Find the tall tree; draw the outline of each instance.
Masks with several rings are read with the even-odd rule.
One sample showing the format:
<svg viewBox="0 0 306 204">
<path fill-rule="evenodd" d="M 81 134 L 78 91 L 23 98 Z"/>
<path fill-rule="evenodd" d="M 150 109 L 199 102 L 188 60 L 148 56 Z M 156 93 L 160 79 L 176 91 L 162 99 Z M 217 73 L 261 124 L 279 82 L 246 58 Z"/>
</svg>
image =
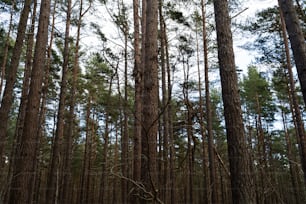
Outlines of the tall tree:
<svg viewBox="0 0 306 204">
<path fill-rule="evenodd" d="M 71 8 L 71 0 L 67 0 L 66 20 L 65 37 L 63 59 L 62 74 L 59 103 L 58 110 L 55 136 L 53 142 L 51 161 L 49 172 L 46 196 L 46 201 L 49 203 L 59 202 L 59 192 L 61 192 L 58 188 L 62 189 L 62 185 L 58 182 L 62 181 L 63 176 L 61 178 L 62 173 L 61 168 L 62 166 L 63 156 L 61 148 L 62 148 L 62 144 L 64 131 L 64 127 L 65 119 L 64 120 L 66 102 L 67 86 L 67 75 L 69 59 L 69 46 L 70 30 Z"/>
<path fill-rule="evenodd" d="M 5 39 L 5 44 L 3 54 L 3 58 L 1 63 L 0 76 L 0 96 L 2 95 L 3 81 L 4 83 L 6 69 L 8 54 L 9 54 L 10 40 L 11 34 L 13 27 L 13 17 L 15 9 L 15 1 L 13 0 L 11 4 L 10 19 L 9 26 Z"/>
<path fill-rule="evenodd" d="M 234 58 L 232 34 L 230 18 L 228 8 L 228 2 L 225 0 L 214 0 L 214 8 L 217 36 L 218 52 L 218 56 L 220 71 L 222 91 L 222 95 L 224 106 L 224 112 L 228 146 L 228 154 L 230 166 L 232 199 L 233 203 L 255 203 L 254 193 L 252 187 L 252 179 L 250 173 L 248 161 L 249 161 L 249 156 L 246 147 L 246 143 L 244 133 L 244 127 L 242 117 L 241 104 L 239 96 L 238 82 Z"/>
<path fill-rule="evenodd" d="M 40 96 L 42 84 L 46 54 L 46 50 L 48 38 L 48 32 L 50 8 L 50 0 L 42 0 L 40 9 L 39 24 L 37 33 L 33 66 L 31 76 L 30 90 L 29 91 L 23 132 L 20 143 L 20 154 L 15 157 L 14 168 L 10 192 L 9 203 L 31 203 L 33 198 L 34 178 L 35 173 L 36 149 L 37 144 L 39 114 L 40 100 Z"/>
<path fill-rule="evenodd" d="M 17 36 L 16 41 L 14 46 L 11 60 L 10 64 L 6 78 L 6 82 L 1 103 L 0 112 L 0 122 L 1 120 L 0 127 L 0 157 L 2 161 L 6 141 L 7 133 L 8 122 L 10 110 L 13 103 L 13 91 L 16 80 L 17 74 L 17 70 L 19 65 L 19 61 L 21 56 L 23 44 L 25 36 L 26 29 L 29 13 L 31 8 L 32 0 L 26 0 L 20 16 L 17 32 Z"/>
<path fill-rule="evenodd" d="M 305 136 L 304 121 L 303 123 L 301 112 L 297 98 L 296 90 L 295 87 L 293 74 L 290 55 L 289 48 L 289 44 L 286 33 L 286 25 L 282 10 L 280 10 L 280 14 L 282 29 L 282 34 L 284 41 L 285 50 L 286 58 L 286 65 L 288 72 L 289 83 L 291 99 L 293 107 L 293 117 L 296 123 L 297 132 L 299 139 L 299 147 L 301 159 L 302 167 L 304 174 L 304 181 L 306 185 L 306 166 L 305 162 L 306 156 L 306 146 L 305 140 L 306 140 Z M 305 65 L 305 72 L 306 70 L 306 63 Z"/>
<path fill-rule="evenodd" d="M 257 202 L 264 202 L 268 197 L 262 192 L 269 192 L 271 189 L 268 184 L 271 183 L 271 177 L 267 175 L 268 173 L 268 164 L 269 160 L 268 155 L 269 149 L 269 137 L 265 134 L 264 125 L 266 120 L 266 124 L 274 120 L 274 112 L 276 112 L 275 107 L 272 103 L 272 94 L 270 90 L 270 86 L 267 80 L 258 72 L 256 67 L 249 66 L 248 71 L 248 75 L 244 77 L 241 83 L 242 90 L 241 92 L 242 98 L 246 104 L 246 108 L 248 113 L 254 117 L 256 133 L 256 142 L 257 152 L 256 150 L 257 157 L 255 158 L 258 162 L 260 166 L 258 174 L 258 178 L 256 184 L 258 190 L 257 195 Z M 252 120 L 251 118 L 248 119 Z"/>
<path fill-rule="evenodd" d="M 158 75 L 157 52 L 157 45 L 158 5 L 158 1 L 152 0 L 146 0 L 146 8 L 150 9 L 145 9 L 146 13 L 145 29 L 145 40 L 143 49 L 145 53 L 144 60 L 144 71 L 143 78 L 144 84 L 143 95 L 142 102 L 143 100 L 142 114 L 143 112 L 142 125 L 142 155 L 143 155 L 141 164 L 142 166 L 142 181 L 145 187 L 151 194 L 151 201 L 156 202 L 158 198 L 157 181 L 157 167 L 156 163 L 157 147 L 158 116 Z"/>
<path fill-rule="evenodd" d="M 203 41 L 204 53 L 204 57 L 205 89 L 205 101 L 206 109 L 207 117 L 206 115 L 207 133 L 208 142 L 209 160 L 210 183 L 211 189 L 211 202 L 214 203 L 218 203 L 217 186 L 216 170 L 215 163 L 215 156 L 213 132 L 212 123 L 212 113 L 211 106 L 209 76 L 208 52 L 208 42 L 207 38 L 206 19 L 206 7 L 205 2 L 207 1 L 201 0 L 202 15 L 202 19 Z"/>
<path fill-rule="evenodd" d="M 161 179 L 160 185 L 163 190 L 161 191 L 162 197 L 165 203 L 170 203 L 171 195 L 171 188 L 170 184 L 171 180 L 169 164 L 169 143 L 170 129 L 168 110 L 170 102 L 170 98 L 168 93 L 169 91 L 167 85 L 167 56 L 166 57 L 167 51 L 167 42 L 166 35 L 167 37 L 166 26 L 163 11 L 163 1 L 159 0 L 159 23 L 160 33 L 159 37 L 160 45 L 160 57 L 161 75 L 162 97 L 161 112 L 163 113 L 162 118 L 162 133 L 162 141 L 159 143 L 163 144 L 162 153 L 162 162 L 163 168 L 161 174 L 162 178 Z"/>
<path fill-rule="evenodd" d="M 139 8 L 140 4 L 139 0 L 133 0 L 133 11 L 134 33 L 134 66 L 133 75 L 135 83 L 135 94 L 134 99 L 135 97 L 134 107 L 135 111 L 134 116 L 134 136 L 133 143 L 134 141 L 133 156 L 133 180 L 140 183 L 141 173 L 141 124 L 142 120 L 141 119 L 142 115 L 141 110 L 142 112 L 142 101 L 141 97 L 142 93 L 142 71 L 140 43 L 140 27 Z M 135 204 L 139 203 L 139 199 L 135 196 L 133 196 L 132 200 Z"/>
<path fill-rule="evenodd" d="M 304 35 L 302 31 L 298 17 L 292 0 L 278 0 L 279 5 L 284 17 L 286 26 L 290 41 L 296 66 L 299 79 L 301 85 L 301 89 L 303 96 L 304 102 L 306 105 L 306 45 Z M 304 172 L 306 169 L 306 156 L 303 156 L 303 167 L 304 165 L 305 163 Z M 306 145 L 305 138 L 302 142 L 304 147 Z M 306 179 L 306 174 L 305 176 L 305 181 Z"/>
</svg>

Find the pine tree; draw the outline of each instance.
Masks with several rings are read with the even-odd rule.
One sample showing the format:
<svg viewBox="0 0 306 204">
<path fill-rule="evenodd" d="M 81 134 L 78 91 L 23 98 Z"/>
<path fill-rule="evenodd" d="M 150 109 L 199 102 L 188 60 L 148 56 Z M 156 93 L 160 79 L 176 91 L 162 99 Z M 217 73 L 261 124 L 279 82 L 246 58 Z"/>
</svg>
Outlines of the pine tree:
<svg viewBox="0 0 306 204">
<path fill-rule="evenodd" d="M 236 73 L 233 48 L 232 36 L 230 24 L 230 19 L 228 11 L 228 2 L 225 0 L 214 0 L 214 6 L 216 26 L 217 35 L 218 53 L 221 81 L 223 102 L 228 145 L 228 151 L 231 176 L 231 181 L 232 199 L 233 203 L 255 203 L 251 177 L 248 163 L 249 159 L 249 155 L 246 147 L 246 143 L 244 135 L 244 127 L 242 119 L 241 105 L 239 96 L 237 75 Z"/>
</svg>

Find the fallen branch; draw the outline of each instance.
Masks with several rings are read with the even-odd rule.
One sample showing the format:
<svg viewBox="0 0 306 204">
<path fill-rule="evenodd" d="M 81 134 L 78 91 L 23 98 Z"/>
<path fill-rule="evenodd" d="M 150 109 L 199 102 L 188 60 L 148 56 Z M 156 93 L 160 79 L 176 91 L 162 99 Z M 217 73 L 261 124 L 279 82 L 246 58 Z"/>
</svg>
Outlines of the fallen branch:
<svg viewBox="0 0 306 204">
<path fill-rule="evenodd" d="M 124 176 L 120 173 L 118 173 L 114 172 L 114 168 L 115 168 L 122 165 L 119 165 L 121 164 L 117 165 L 116 165 L 111 168 L 110 173 L 115 176 L 121 179 L 124 179 L 130 182 L 140 190 L 144 193 L 144 195 L 140 195 L 140 193 L 136 194 L 134 195 L 136 195 L 142 199 L 148 201 L 156 201 L 160 204 L 165 204 L 162 201 L 151 192 L 146 190 L 145 185 L 144 187 L 143 183 L 139 182 L 136 181 Z M 132 188 L 130 192 L 132 192 L 134 191 L 134 187 L 133 190 Z"/>
</svg>

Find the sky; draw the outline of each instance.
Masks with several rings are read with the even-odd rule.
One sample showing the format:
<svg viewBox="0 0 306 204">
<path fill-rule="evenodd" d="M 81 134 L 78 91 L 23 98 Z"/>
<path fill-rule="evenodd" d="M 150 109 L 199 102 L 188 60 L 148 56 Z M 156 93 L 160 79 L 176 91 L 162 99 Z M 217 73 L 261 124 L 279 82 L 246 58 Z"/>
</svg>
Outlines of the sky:
<svg viewBox="0 0 306 204">
<path fill-rule="evenodd" d="M 250 39 L 244 39 L 246 38 L 239 35 L 235 35 L 235 31 L 233 31 L 233 35 L 235 58 L 236 65 L 245 72 L 245 68 L 253 62 L 256 56 L 256 53 L 239 47 L 245 43 L 250 41 Z M 242 10 L 245 8 L 249 8 L 247 10 L 239 15 L 239 19 L 241 19 L 241 22 L 245 21 L 249 18 L 255 17 L 256 12 L 260 11 L 267 8 L 277 5 L 277 0 L 251 0 L 244 4 Z"/>
</svg>

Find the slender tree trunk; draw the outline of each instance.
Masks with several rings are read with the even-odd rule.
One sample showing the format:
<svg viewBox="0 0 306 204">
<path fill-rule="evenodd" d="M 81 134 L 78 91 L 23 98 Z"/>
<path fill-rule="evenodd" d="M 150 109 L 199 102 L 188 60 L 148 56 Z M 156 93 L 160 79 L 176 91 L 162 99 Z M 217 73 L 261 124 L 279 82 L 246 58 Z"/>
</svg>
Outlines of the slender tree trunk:
<svg viewBox="0 0 306 204">
<path fill-rule="evenodd" d="M 107 188 L 108 180 L 107 172 L 108 162 L 108 156 L 109 136 L 109 115 L 108 111 L 106 111 L 105 116 L 105 125 L 104 138 L 103 153 L 102 171 L 100 184 L 99 201 L 101 203 L 107 203 L 107 196 L 108 186 Z M 111 96 L 113 79 L 113 77 L 116 75 L 112 76 L 109 84 L 108 95 Z M 115 147 L 115 159 L 117 162 L 118 154 Z M 116 148 L 117 146 L 117 140 L 118 132 L 116 129 Z M 120 90 L 119 81 L 119 76 L 118 79 L 118 92 Z M 111 103 L 109 102 L 111 101 L 107 100 L 107 104 Z M 116 200 L 120 200 L 117 197 L 116 195 Z M 121 94 L 119 94 L 119 95 L 121 99 Z M 116 72 L 117 74 L 117 69 Z"/>
<path fill-rule="evenodd" d="M 163 167 L 164 167 L 162 174 L 162 179 L 160 185 L 163 189 L 161 193 L 162 195 L 162 199 L 163 199 L 165 203 L 170 203 L 170 197 L 171 193 L 170 188 L 171 188 L 170 184 L 170 180 L 169 157 L 169 124 L 168 105 L 170 102 L 168 97 L 168 93 L 166 81 L 167 74 L 166 69 L 166 42 L 165 36 L 166 36 L 165 24 L 162 7 L 163 7 L 163 1 L 159 0 L 159 15 L 160 33 L 161 31 L 160 40 L 160 44 L 161 50 L 160 48 L 161 55 L 160 53 L 161 63 L 162 85 L 162 106 L 161 111 L 163 114 L 162 123 L 163 129 L 163 142 L 162 140 L 163 146 L 162 151 L 163 153 L 162 158 L 162 162 L 164 163 Z"/>
<path fill-rule="evenodd" d="M 74 112 L 75 106 L 76 85 L 78 76 L 79 62 L 79 47 L 80 35 L 81 23 L 79 18 L 77 26 L 77 30 L 76 43 L 74 53 L 74 59 L 72 71 L 72 81 L 69 106 L 68 127 L 68 131 L 66 135 L 63 139 L 63 188 L 61 196 L 61 203 L 70 203 L 71 185 L 71 174 L 72 150 L 74 133 L 75 133 L 74 128 L 75 116 Z M 67 21 L 70 20 L 71 13 L 72 7 L 71 9 L 72 4 L 71 0 L 67 0 Z M 80 14 L 79 17 L 80 18 Z"/>
<path fill-rule="evenodd" d="M 46 201 L 51 204 L 52 203 L 56 203 L 61 200 L 55 200 L 60 198 L 55 195 L 58 187 L 60 187 L 60 192 L 62 192 L 62 184 L 58 183 L 56 178 L 59 177 L 61 182 L 63 177 L 62 174 L 63 156 L 62 146 L 64 131 L 64 119 L 66 102 L 67 86 L 68 62 L 69 64 L 69 42 L 70 32 L 69 34 L 70 29 L 71 7 L 71 1 L 69 0 L 67 2 L 66 25 L 65 31 L 64 54 L 64 59 L 62 67 L 62 77 L 59 102 L 56 129 L 56 131 L 52 151 L 52 155 L 49 175 L 48 180 L 46 197 Z M 59 175 L 56 174 L 59 173 Z"/>
<path fill-rule="evenodd" d="M 303 96 L 304 102 L 306 105 L 306 45 L 304 36 L 301 28 L 300 23 L 295 10 L 292 0 L 278 0 L 278 2 L 284 18 L 291 46 L 293 53 L 298 74 L 298 77 L 301 85 L 301 89 Z M 305 139 L 301 140 L 302 145 L 303 157 L 302 156 L 303 162 L 302 161 L 304 173 L 306 170 L 306 158 L 305 153 L 306 155 Z M 305 174 L 305 183 L 306 181 L 306 172 Z"/>
<path fill-rule="evenodd" d="M 115 124 L 116 132 L 115 144 L 114 151 L 114 166 L 118 166 L 119 160 L 119 156 L 118 145 L 119 147 L 118 140 L 118 134 L 119 136 L 118 131 L 119 133 L 118 129 L 118 125 L 117 123 Z M 114 178 L 113 187 L 113 202 L 111 203 L 119 203 L 119 201 L 120 199 L 116 196 L 118 187 L 120 184 L 119 178 Z M 130 203 L 135 204 L 137 203 L 132 201 L 132 202 Z M 131 198 L 134 200 L 135 198 L 136 197 Z"/>
<path fill-rule="evenodd" d="M 167 95 L 168 100 L 168 104 L 167 113 L 168 117 L 169 137 L 169 155 L 170 163 L 169 161 L 170 175 L 170 179 L 169 177 L 170 185 L 169 183 L 170 191 L 170 203 L 172 204 L 176 204 L 176 184 L 175 177 L 176 179 L 175 172 L 175 150 L 174 146 L 173 125 L 172 104 L 171 100 L 172 98 L 172 88 L 171 73 L 171 69 L 169 57 L 168 40 L 166 30 L 166 25 L 164 21 L 164 33 L 161 33 L 164 35 L 165 43 L 166 66 L 167 78 L 167 83 L 168 97 Z"/>
<path fill-rule="evenodd" d="M 124 46 L 124 97 L 123 106 L 124 124 L 122 142 L 122 174 L 124 177 L 128 177 L 128 145 L 129 141 L 128 128 L 128 106 L 127 108 L 128 102 L 128 59 L 127 57 L 128 53 L 127 49 L 128 49 L 127 45 L 128 41 L 128 26 L 126 22 L 123 22 Z M 127 180 L 123 179 L 121 180 L 121 184 L 122 190 L 121 188 L 122 198 L 122 203 L 125 204 L 128 202 L 128 185 Z"/>
<path fill-rule="evenodd" d="M 189 79 L 189 75 L 190 69 L 188 59 L 184 59 L 184 55 L 183 58 L 184 79 L 183 86 L 183 98 L 186 109 L 186 116 L 185 120 L 187 135 L 187 167 L 186 171 L 187 171 L 185 187 L 186 185 L 186 195 L 185 202 L 189 203 L 193 203 L 193 172 L 193 146 L 192 144 L 193 140 L 192 117 L 192 113 L 193 111 L 191 102 L 189 98 L 189 83 L 190 83 Z"/>
<path fill-rule="evenodd" d="M 203 201 L 206 203 L 211 203 L 211 199 L 209 195 L 211 195 L 210 185 L 210 181 L 208 165 L 208 153 L 207 138 L 205 133 L 204 114 L 202 90 L 202 83 L 200 67 L 200 66 L 199 46 L 197 42 L 197 56 L 198 78 L 199 100 L 199 111 L 200 115 L 199 118 L 200 128 L 200 132 L 202 140 L 202 151 L 203 151 L 202 155 L 203 175 L 204 175 L 203 184 L 204 189 L 203 190 Z M 204 59 L 206 63 L 208 53 L 207 48 L 206 26 L 205 1 L 201 0 L 202 25 L 203 39 L 204 55 Z M 198 40 L 198 33 L 196 33 L 196 37 Z"/>
<path fill-rule="evenodd" d="M 7 32 L 6 38 L 5 45 L 3 53 L 3 61 L 1 65 L 0 78 L 0 98 L 2 95 L 3 85 L 6 73 L 6 67 L 9 50 L 10 42 L 10 38 L 11 32 L 13 28 L 13 16 L 15 8 L 15 0 L 12 0 L 11 10 L 10 13 L 10 17 L 9 28 Z"/>
<path fill-rule="evenodd" d="M 7 129 L 8 125 L 9 115 L 13 101 L 13 91 L 16 80 L 18 67 L 23 45 L 26 30 L 27 22 L 31 7 L 32 0 L 26 0 L 24 3 L 24 7 L 21 14 L 19 21 L 17 32 L 17 36 L 13 50 L 11 61 L 7 74 L 6 78 L 6 82 L 0 109 L 0 122 L 1 120 L 0 127 L 0 159 L 1 164 L 3 163 L 2 160 L 4 152 L 7 134 Z M 2 167 L 0 164 L 0 171 Z"/>
<path fill-rule="evenodd" d="M 230 19 L 228 9 L 228 2 L 225 0 L 214 0 L 215 20 L 217 33 L 218 55 L 220 70 L 222 91 L 222 95 L 224 106 L 225 123 L 226 127 L 229 159 L 231 176 L 232 200 L 234 204 L 255 203 L 253 187 L 249 166 L 249 156 L 245 139 L 244 131 L 244 127 L 242 119 L 241 103 L 240 101 L 238 87 L 238 81 L 235 66 L 232 36 L 230 24 Z"/>
<path fill-rule="evenodd" d="M 305 131 L 300 109 L 297 99 L 297 95 L 296 94 L 294 81 L 292 68 L 291 64 L 291 60 L 289 52 L 289 44 L 286 36 L 286 22 L 289 23 L 287 19 L 284 19 L 284 14 L 285 8 L 280 7 L 280 11 L 282 27 L 283 38 L 284 40 L 286 56 L 286 64 L 288 71 L 289 79 L 290 93 L 293 105 L 293 108 L 294 112 L 293 116 L 296 122 L 297 127 L 297 131 L 299 138 L 299 148 L 301 159 L 302 168 L 304 173 L 304 181 L 306 185 L 306 154 Z M 305 79 L 305 84 L 306 82 L 306 59 L 304 59 L 305 61 L 304 65 Z M 289 38 L 291 41 L 295 38 L 291 37 L 290 39 L 290 32 L 293 32 L 288 30 L 289 36 Z M 296 45 L 291 43 L 292 49 L 298 49 L 293 47 L 298 46 Z M 306 58 L 306 49 L 304 45 L 305 56 Z M 287 26 L 287 30 L 288 28 L 292 26 Z M 298 68 L 298 64 L 296 64 L 297 68 Z M 279 4 L 281 4 L 280 2 L 279 0 Z M 281 6 L 285 6 L 287 5 L 283 5 Z M 305 99 L 305 95 L 304 93 L 304 97 Z M 288 15 L 288 13 L 285 14 Z M 302 86 L 302 81 L 301 84 Z"/>
<path fill-rule="evenodd" d="M 266 198 L 265 194 L 268 190 L 268 184 L 271 180 L 266 176 L 268 170 L 267 165 L 266 144 L 265 137 L 262 125 L 261 112 L 261 107 L 260 107 L 258 94 L 256 94 L 256 107 L 257 111 L 256 120 L 256 126 L 258 145 L 257 143 L 258 151 L 259 168 L 260 182 L 260 191 L 258 195 L 259 201 L 261 203 L 265 202 L 267 198 Z"/>
<path fill-rule="evenodd" d="M 32 67 L 33 55 L 34 37 L 36 12 L 37 3 L 33 2 L 34 4 L 31 21 L 31 28 L 29 29 L 29 33 L 27 36 L 27 40 L 26 59 L 23 80 L 22 89 L 21 100 L 18 113 L 18 117 L 17 119 L 15 132 L 13 141 L 11 153 L 10 157 L 9 168 L 7 175 L 7 185 L 3 185 L 6 189 L 6 203 L 7 201 L 7 193 L 9 190 L 12 177 L 13 167 L 16 155 L 18 155 L 20 148 L 21 137 L 23 129 L 24 122 L 26 111 L 27 100 L 27 96 L 29 89 L 31 71 Z"/>
<path fill-rule="evenodd" d="M 35 169 L 35 163 L 36 157 L 35 152 L 37 144 L 39 115 L 40 95 L 42 86 L 42 82 L 44 74 L 44 69 L 46 54 L 45 56 L 48 39 L 48 32 L 50 9 L 50 0 L 42 0 L 41 4 L 39 22 L 37 36 L 37 42 L 35 48 L 34 59 L 31 77 L 31 81 L 25 118 L 25 122 L 21 142 L 20 155 L 17 155 L 15 162 L 12 181 L 12 187 L 10 190 L 10 196 L 9 203 L 19 204 L 20 203 L 31 203 L 33 199 L 33 193 Z"/>
<path fill-rule="evenodd" d="M 106 115 L 105 128 L 104 138 L 103 153 L 103 160 L 101 178 L 100 189 L 99 202 L 102 203 L 107 203 L 107 197 L 108 185 L 107 187 L 108 179 L 107 172 L 108 156 L 108 152 L 109 134 L 109 130 L 108 115 Z"/>
<path fill-rule="evenodd" d="M 38 138 L 42 138 L 43 131 L 46 114 L 47 108 L 46 106 L 48 94 L 48 89 L 50 81 L 49 72 L 50 74 L 51 60 L 51 54 L 53 45 L 54 35 L 55 25 L 55 21 L 56 9 L 57 1 L 54 1 L 52 12 L 52 18 L 51 27 L 49 44 L 47 50 L 47 56 L 45 69 L 45 73 L 42 91 L 42 97 L 41 101 L 40 110 L 39 122 L 40 126 L 38 132 L 39 135 Z M 43 193 L 43 195 L 40 202 L 45 203 L 46 196 Z M 37 151 L 36 149 L 37 154 L 40 154 L 40 148 L 37 147 Z"/>
<path fill-rule="evenodd" d="M 85 150 L 83 160 L 83 166 L 82 168 L 81 183 L 80 202 L 83 203 L 88 203 L 88 188 L 90 162 L 90 158 L 91 144 L 93 132 L 92 133 L 91 128 L 92 120 L 90 116 L 91 114 L 91 108 L 92 98 L 89 94 L 87 102 L 86 111 L 86 131 Z"/>
<path fill-rule="evenodd" d="M 215 155 L 213 138 L 212 121 L 212 115 L 210 97 L 209 75 L 208 54 L 207 36 L 206 25 L 206 20 L 205 1 L 201 0 L 202 10 L 202 14 L 203 34 L 203 38 L 204 56 L 205 78 L 205 91 L 206 113 L 207 133 L 208 141 L 209 163 L 210 181 L 210 185 L 212 189 L 211 192 L 211 202 L 214 203 L 219 203 L 218 197 L 217 184 L 216 172 L 215 161 Z"/>
<path fill-rule="evenodd" d="M 298 184 L 296 172 L 294 169 L 295 164 L 294 162 L 295 160 L 292 154 L 292 145 L 291 141 L 287 128 L 285 116 L 285 114 L 282 110 L 282 119 L 284 131 L 286 143 L 286 148 L 289 161 L 289 165 L 291 180 L 294 194 L 295 202 L 297 204 L 301 203 L 300 202 L 300 198 Z"/>
<path fill-rule="evenodd" d="M 134 67 L 133 74 L 135 82 L 135 100 L 134 131 L 134 138 L 133 161 L 133 180 L 140 183 L 141 175 L 141 124 L 142 118 L 141 120 L 142 115 L 141 110 L 142 112 L 142 99 L 141 99 L 143 83 L 142 82 L 142 67 L 141 58 L 140 41 L 139 8 L 139 0 L 133 0 L 133 7 L 134 29 Z M 140 202 L 137 196 L 132 196 L 132 203 L 137 204 Z"/>
</svg>

